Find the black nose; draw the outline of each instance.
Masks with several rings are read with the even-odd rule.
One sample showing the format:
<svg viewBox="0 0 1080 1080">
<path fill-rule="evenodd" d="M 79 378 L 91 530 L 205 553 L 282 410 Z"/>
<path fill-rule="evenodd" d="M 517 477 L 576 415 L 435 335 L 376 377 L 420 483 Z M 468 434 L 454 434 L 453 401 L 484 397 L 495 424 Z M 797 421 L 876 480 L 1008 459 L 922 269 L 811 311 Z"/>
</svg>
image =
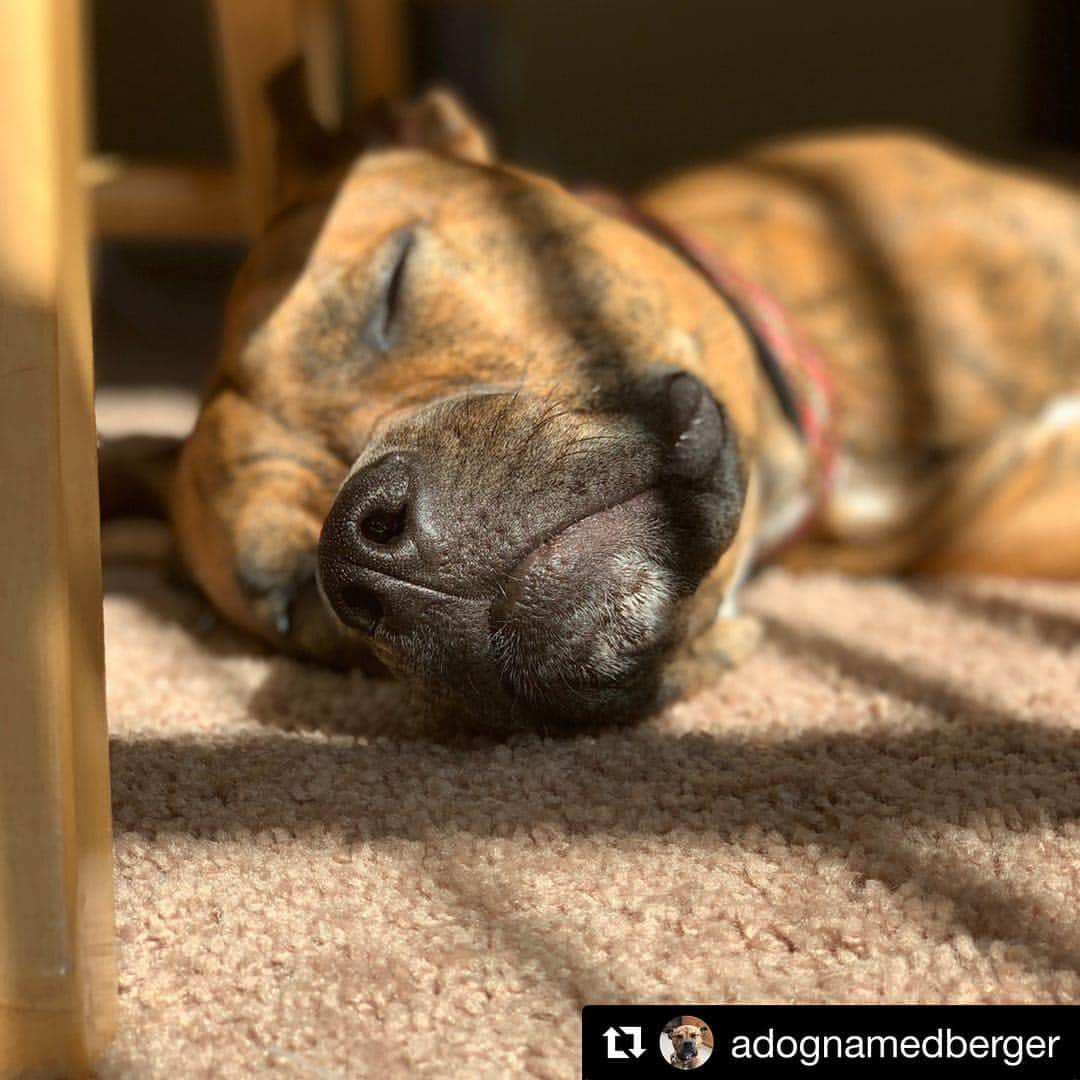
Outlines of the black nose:
<svg viewBox="0 0 1080 1080">
<path fill-rule="evenodd" d="M 416 488 L 415 463 L 409 455 L 394 452 L 356 471 L 343 485 L 324 524 L 319 545 L 319 577 L 324 593 L 335 613 L 347 625 L 370 635 L 384 620 L 400 633 L 409 632 L 415 615 L 415 599 L 406 594 L 404 579 L 417 561 L 415 513 L 413 503 Z"/>
<path fill-rule="evenodd" d="M 404 539 L 409 519 L 410 499 L 415 484 L 412 458 L 400 453 L 391 453 L 354 473 L 342 488 L 337 501 L 344 511 L 345 519 L 342 523 L 349 528 L 351 542 L 376 560 L 383 558 L 388 550 L 398 547 Z"/>
</svg>

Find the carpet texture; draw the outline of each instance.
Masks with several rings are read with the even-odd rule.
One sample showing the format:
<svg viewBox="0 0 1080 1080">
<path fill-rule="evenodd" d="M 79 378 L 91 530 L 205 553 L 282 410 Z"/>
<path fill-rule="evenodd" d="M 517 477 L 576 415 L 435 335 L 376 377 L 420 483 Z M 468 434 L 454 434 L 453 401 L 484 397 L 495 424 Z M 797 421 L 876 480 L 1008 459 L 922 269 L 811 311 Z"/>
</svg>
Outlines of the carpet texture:
<svg viewBox="0 0 1080 1080">
<path fill-rule="evenodd" d="M 396 686 L 317 669 L 271 654 L 220 624 L 170 575 L 167 537 L 156 526 L 126 522 L 106 529 L 106 637 L 115 816 L 121 1030 L 98 1070 L 101 1077 L 575 1076 L 579 1068 L 578 1011 L 584 1002 L 1080 1002 L 1080 584 L 875 581 L 766 572 L 749 587 L 746 606 L 767 620 L 767 644 L 713 687 L 634 730 L 564 739 L 479 740 L 441 729 Z M 99 407 L 105 429 L 185 426 L 188 404 L 111 395 Z"/>
</svg>

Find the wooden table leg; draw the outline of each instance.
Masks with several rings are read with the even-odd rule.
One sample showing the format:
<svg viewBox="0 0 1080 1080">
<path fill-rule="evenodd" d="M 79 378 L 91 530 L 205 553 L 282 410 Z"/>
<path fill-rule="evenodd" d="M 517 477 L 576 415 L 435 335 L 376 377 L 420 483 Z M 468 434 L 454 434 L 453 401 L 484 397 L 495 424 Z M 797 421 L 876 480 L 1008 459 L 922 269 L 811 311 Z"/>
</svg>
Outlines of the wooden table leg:
<svg viewBox="0 0 1080 1080">
<path fill-rule="evenodd" d="M 83 201 L 77 174 L 82 148 L 81 14 L 77 0 L 0 2 L 0 297 L 0 1074 L 83 1075 L 112 1032 L 116 1015 L 108 758 L 104 703 L 101 593 L 91 346 Z"/>
</svg>

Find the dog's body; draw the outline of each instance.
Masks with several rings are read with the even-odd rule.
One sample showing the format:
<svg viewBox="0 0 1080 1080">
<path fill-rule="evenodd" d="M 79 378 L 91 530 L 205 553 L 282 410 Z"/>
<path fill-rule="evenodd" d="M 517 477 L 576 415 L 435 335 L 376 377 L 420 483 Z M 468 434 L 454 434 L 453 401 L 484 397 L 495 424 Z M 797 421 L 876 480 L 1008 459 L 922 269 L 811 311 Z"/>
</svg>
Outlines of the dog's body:
<svg viewBox="0 0 1080 1080">
<path fill-rule="evenodd" d="M 837 392 L 840 456 L 811 537 L 787 554 L 791 562 L 887 571 L 912 569 L 1069 577 L 1080 573 L 1080 199 L 1076 193 L 1005 169 L 984 165 L 922 138 L 900 135 L 848 135 L 786 142 L 749 155 L 729 165 L 686 174 L 646 195 L 650 209 L 705 236 L 744 272 L 776 293 L 817 345 Z"/>
<path fill-rule="evenodd" d="M 815 345 L 833 385 L 835 462 L 827 477 L 761 369 L 745 321 L 705 277 L 652 236 L 590 208 L 551 181 L 490 163 L 484 140 L 454 107 L 429 99 L 419 147 L 376 150 L 276 218 L 243 269 L 232 296 L 221 362 L 169 495 L 180 552 L 198 584 L 230 619 L 280 646 L 334 662 L 375 654 L 473 711 L 545 723 L 637 716 L 655 705 L 673 675 L 736 658 L 754 636 L 734 603 L 746 573 L 809 508 L 809 525 L 776 556 L 790 563 L 866 571 L 941 570 L 1076 577 L 1080 572 L 1080 198 L 1053 184 L 981 165 L 918 137 L 870 135 L 798 140 L 672 180 L 643 195 L 647 213 L 708 245 L 782 301 Z"/>
</svg>

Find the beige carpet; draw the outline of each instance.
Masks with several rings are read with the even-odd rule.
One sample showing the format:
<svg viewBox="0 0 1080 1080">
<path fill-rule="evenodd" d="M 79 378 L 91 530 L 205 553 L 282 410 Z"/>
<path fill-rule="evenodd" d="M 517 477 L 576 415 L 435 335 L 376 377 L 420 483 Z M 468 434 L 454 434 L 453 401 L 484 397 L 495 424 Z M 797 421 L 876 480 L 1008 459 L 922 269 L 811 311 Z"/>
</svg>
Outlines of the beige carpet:
<svg viewBox="0 0 1080 1080">
<path fill-rule="evenodd" d="M 201 600 L 171 584 L 161 531 L 133 523 L 108 529 L 106 624 L 115 813 L 122 1029 L 100 1069 L 101 1077 L 576 1076 L 579 1009 L 584 1002 L 1080 1002 L 1080 586 L 994 582 L 904 583 L 766 573 L 749 589 L 748 606 L 769 620 L 768 645 L 712 689 L 637 730 L 571 739 L 465 740 L 434 727 L 394 688 L 305 666 L 267 653 L 211 620 Z M 145 426 L 146 402 L 110 399 L 101 410 L 107 426 Z"/>
</svg>

